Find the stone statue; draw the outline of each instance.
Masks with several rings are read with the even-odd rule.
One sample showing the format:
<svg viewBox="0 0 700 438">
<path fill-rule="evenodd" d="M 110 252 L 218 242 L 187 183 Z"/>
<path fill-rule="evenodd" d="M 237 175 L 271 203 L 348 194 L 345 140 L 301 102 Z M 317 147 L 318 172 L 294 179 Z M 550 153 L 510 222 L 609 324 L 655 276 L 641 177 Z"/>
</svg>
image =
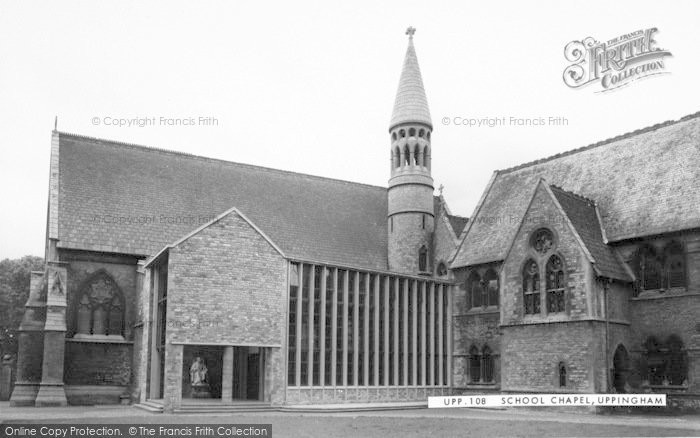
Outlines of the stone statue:
<svg viewBox="0 0 700 438">
<path fill-rule="evenodd" d="M 207 368 L 202 358 L 198 356 L 195 359 L 190 368 L 190 380 L 192 386 L 201 385 L 206 383 L 207 375 Z"/>
</svg>

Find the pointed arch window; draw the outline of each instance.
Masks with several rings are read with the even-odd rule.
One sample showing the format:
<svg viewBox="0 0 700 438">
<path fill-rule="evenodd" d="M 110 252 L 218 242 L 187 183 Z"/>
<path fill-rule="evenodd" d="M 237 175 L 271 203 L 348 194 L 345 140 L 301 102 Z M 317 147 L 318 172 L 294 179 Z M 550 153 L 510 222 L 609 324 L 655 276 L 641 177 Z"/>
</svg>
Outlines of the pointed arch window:
<svg viewBox="0 0 700 438">
<path fill-rule="evenodd" d="M 552 255 L 549 259 L 546 266 L 546 290 L 547 312 L 550 313 L 565 312 L 565 283 L 563 263 L 561 258 L 557 255 Z"/>
<path fill-rule="evenodd" d="M 567 370 L 565 365 L 563 361 L 558 364 L 558 367 L 559 387 L 566 387 L 567 383 Z"/>
<path fill-rule="evenodd" d="M 77 337 L 93 335 L 123 337 L 124 331 L 124 297 L 119 287 L 109 274 L 102 271 L 94 275 L 83 287 L 78 294 L 75 331 Z"/>
<path fill-rule="evenodd" d="M 481 378 L 481 356 L 477 347 L 476 346 L 472 346 L 469 351 L 469 362 L 470 364 L 469 369 L 470 377 L 470 381 L 474 383 L 478 383 Z"/>
<path fill-rule="evenodd" d="M 679 242 L 672 241 L 664 250 L 665 260 L 666 286 L 669 288 L 682 287 L 686 287 L 686 266 L 683 247 Z"/>
<path fill-rule="evenodd" d="M 498 276 L 494 270 L 490 268 L 486 272 L 484 276 L 484 288 L 486 296 L 486 302 L 485 300 L 487 306 L 498 306 L 499 302 L 499 291 Z"/>
<path fill-rule="evenodd" d="M 494 362 L 491 350 L 488 346 L 484 346 L 482 353 L 482 372 L 483 376 L 482 381 L 485 383 L 490 383 L 494 381 Z"/>
<path fill-rule="evenodd" d="M 522 284 L 524 299 L 524 306 L 525 314 L 536 314 L 540 313 L 540 284 L 539 269 L 537 263 L 533 260 L 529 259 L 524 265 L 522 277 L 523 282 Z"/>
<path fill-rule="evenodd" d="M 466 286 L 468 302 L 468 308 L 476 308 L 482 306 L 482 295 L 483 295 L 481 278 L 476 271 L 472 271 L 467 281 Z"/>
<path fill-rule="evenodd" d="M 640 248 L 637 256 L 638 274 L 638 278 L 641 283 L 640 285 L 642 290 L 648 290 L 659 289 L 662 283 L 661 279 L 662 269 L 662 263 L 654 247 L 650 245 L 645 245 Z"/>
</svg>

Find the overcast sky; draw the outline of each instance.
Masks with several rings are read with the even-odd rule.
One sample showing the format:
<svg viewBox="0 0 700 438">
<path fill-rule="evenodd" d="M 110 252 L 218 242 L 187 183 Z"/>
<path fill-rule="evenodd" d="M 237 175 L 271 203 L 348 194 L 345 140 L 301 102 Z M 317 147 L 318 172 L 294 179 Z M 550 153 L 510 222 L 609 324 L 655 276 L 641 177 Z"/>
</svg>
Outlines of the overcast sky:
<svg viewBox="0 0 700 438">
<path fill-rule="evenodd" d="M 387 130 L 407 42 L 406 26 L 416 26 L 415 43 L 433 120 L 433 176 L 455 214 L 470 216 L 493 171 L 567 150 L 700 110 L 700 28 L 700 1 L 509 1 L 281 2 L 249 1 L 165 2 L 0 2 L 0 114 L 2 122 L 0 173 L 0 258 L 43 254 L 48 184 L 50 136 L 56 114 L 59 130 L 240 162 L 384 186 L 389 178 L 389 138 Z M 639 81 L 614 92 L 599 93 L 599 84 L 572 90 L 562 82 L 565 44 L 590 36 L 602 42 L 650 26 L 658 28 L 656 44 L 674 55 L 665 59 L 666 73 Z M 442 119 L 494 117 L 543 118 L 568 118 L 567 126 L 515 127 L 468 127 L 442 124 Z M 215 126 L 158 126 L 161 119 L 216 117 Z M 106 120 L 156 117 L 156 126 L 124 127 L 106 125 Z"/>
</svg>

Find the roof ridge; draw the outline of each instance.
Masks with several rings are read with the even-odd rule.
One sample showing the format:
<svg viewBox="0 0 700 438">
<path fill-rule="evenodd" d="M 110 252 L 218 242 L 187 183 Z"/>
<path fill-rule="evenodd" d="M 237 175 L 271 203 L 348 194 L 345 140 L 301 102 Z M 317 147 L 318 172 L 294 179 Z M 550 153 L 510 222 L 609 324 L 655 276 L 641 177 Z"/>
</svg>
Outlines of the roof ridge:
<svg viewBox="0 0 700 438">
<path fill-rule="evenodd" d="M 509 173 L 520 169 L 539 164 L 563 157 L 568 156 L 594 148 L 610 144 L 617 141 L 629 138 L 683 122 L 696 118 L 700 118 L 700 111 L 684 116 L 677 120 L 669 120 L 622 134 L 594 143 L 546 157 L 496 171 L 500 174 Z"/>
<path fill-rule="evenodd" d="M 61 131 L 55 131 L 60 135 L 81 139 L 100 142 L 109 143 L 113 145 L 125 146 L 135 149 L 141 149 L 173 155 L 177 155 L 207 161 L 217 162 L 276 173 L 291 175 L 296 175 L 316 179 L 337 182 L 350 185 L 355 185 L 384 190 L 388 189 L 385 187 L 339 179 L 273 168 L 269 167 L 250 164 L 203 156 L 175 150 L 132 143 L 89 136 Z"/>
<path fill-rule="evenodd" d="M 550 185 L 550 188 L 554 189 L 565 194 L 575 198 L 589 203 L 593 206 L 595 206 L 596 205 L 596 201 L 592 199 L 576 193 L 575 192 L 566 190 L 561 187 L 554 185 Z"/>
</svg>

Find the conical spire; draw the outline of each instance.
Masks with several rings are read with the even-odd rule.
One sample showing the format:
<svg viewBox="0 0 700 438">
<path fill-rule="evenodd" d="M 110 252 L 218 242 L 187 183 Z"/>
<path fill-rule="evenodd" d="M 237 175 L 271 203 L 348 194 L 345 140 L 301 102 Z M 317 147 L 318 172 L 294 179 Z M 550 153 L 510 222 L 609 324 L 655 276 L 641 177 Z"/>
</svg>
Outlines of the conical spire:
<svg viewBox="0 0 700 438">
<path fill-rule="evenodd" d="M 394 106 L 389 129 L 401 123 L 413 122 L 424 123 L 432 128 L 432 124 L 426 96 L 418 62 L 413 43 L 413 35 L 416 29 L 410 26 L 405 33 L 409 36 L 409 42 L 405 57 Z"/>
</svg>

